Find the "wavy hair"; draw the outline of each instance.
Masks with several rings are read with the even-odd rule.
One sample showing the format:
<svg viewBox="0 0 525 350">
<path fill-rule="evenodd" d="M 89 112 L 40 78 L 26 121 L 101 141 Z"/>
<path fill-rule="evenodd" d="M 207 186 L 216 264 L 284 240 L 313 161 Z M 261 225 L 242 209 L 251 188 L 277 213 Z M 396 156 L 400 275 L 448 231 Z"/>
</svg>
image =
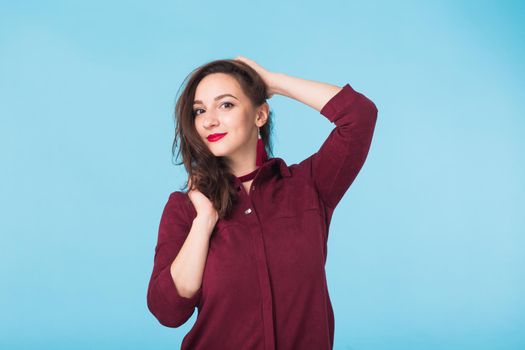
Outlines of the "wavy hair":
<svg viewBox="0 0 525 350">
<path fill-rule="evenodd" d="M 182 155 L 182 162 L 174 164 L 179 165 L 183 164 L 189 176 L 185 184 L 180 190 L 187 193 L 190 189 L 188 179 L 192 178 L 192 186 L 208 197 L 217 211 L 220 218 L 228 217 L 231 213 L 232 208 L 237 200 L 238 192 L 233 186 L 234 176 L 226 161 L 225 157 L 220 156 L 216 157 L 208 148 L 199 135 L 195 127 L 194 120 L 193 103 L 196 89 L 199 83 L 205 76 L 215 73 L 223 73 L 228 74 L 237 80 L 243 91 L 256 108 L 267 101 L 267 87 L 259 74 L 247 64 L 241 61 L 230 59 L 219 59 L 207 63 L 196 68 L 186 77 L 184 87 L 177 100 L 174 113 L 175 133 L 172 149 L 172 155 L 176 158 Z M 269 158 L 273 157 L 273 149 L 270 135 L 273 127 L 272 119 L 273 113 L 270 109 L 266 123 L 259 130 Z"/>
</svg>

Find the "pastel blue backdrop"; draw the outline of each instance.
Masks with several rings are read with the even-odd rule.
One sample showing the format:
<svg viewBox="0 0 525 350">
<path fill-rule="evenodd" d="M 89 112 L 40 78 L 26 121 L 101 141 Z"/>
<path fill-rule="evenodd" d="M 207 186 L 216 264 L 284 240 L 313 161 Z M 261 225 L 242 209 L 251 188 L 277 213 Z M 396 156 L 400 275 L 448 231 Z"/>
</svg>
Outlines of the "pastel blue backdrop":
<svg viewBox="0 0 525 350">
<path fill-rule="evenodd" d="M 161 326 L 146 308 L 146 295 L 161 212 L 169 194 L 184 185 L 185 170 L 172 164 L 173 108 L 177 91 L 190 70 L 210 60 L 244 55 L 271 70 L 342 86 L 347 82 L 375 102 L 379 111 L 373 143 L 366 164 L 336 210 L 331 227 L 326 268 L 336 322 L 334 348 L 347 350 L 438 349 L 525 349 L 524 155 L 525 48 L 522 1 L 395 1 L 321 1 L 211 2 L 175 1 L 1 1 L 0 6 L 0 153 L 1 157 L 0 316 L 0 349 L 176 349 L 195 321 L 197 311 L 185 325 L 177 329 Z M 269 100 L 275 115 L 275 154 L 293 165 L 317 150 L 334 126 L 310 107 L 277 94 Z"/>
</svg>

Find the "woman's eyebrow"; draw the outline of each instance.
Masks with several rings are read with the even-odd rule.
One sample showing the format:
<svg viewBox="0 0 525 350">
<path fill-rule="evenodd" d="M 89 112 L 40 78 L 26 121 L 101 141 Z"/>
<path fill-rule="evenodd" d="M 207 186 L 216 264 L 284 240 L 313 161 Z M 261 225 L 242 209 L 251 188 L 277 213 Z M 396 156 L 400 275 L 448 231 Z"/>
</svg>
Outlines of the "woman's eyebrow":
<svg viewBox="0 0 525 350">
<path fill-rule="evenodd" d="M 215 97 L 214 100 L 216 101 L 224 97 L 229 96 L 230 96 L 238 100 L 239 99 L 231 94 L 227 93 L 226 94 L 222 94 Z M 199 103 L 202 104 L 202 101 L 200 100 L 195 100 L 193 103 L 194 105 Z"/>
</svg>

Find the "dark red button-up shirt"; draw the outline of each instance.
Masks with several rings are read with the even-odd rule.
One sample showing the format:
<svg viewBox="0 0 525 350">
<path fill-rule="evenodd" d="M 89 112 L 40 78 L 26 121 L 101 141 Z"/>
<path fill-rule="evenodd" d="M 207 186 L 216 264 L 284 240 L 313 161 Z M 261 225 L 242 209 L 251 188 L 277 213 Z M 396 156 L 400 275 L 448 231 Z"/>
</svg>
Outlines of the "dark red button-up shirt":
<svg viewBox="0 0 525 350">
<path fill-rule="evenodd" d="M 288 166 L 282 158 L 271 158 L 263 164 L 253 181 L 250 193 L 246 191 L 237 177 L 235 185 L 241 195 L 230 220 L 219 219 L 212 234 L 201 287 L 192 298 L 179 296 L 170 273 L 170 267 L 189 232 L 196 212 L 186 192 L 177 191 L 170 194 L 161 217 L 152 273 L 147 292 L 147 306 L 162 325 L 169 327 L 179 327 L 191 317 L 197 306 L 198 312 L 195 323 L 182 342 L 182 349 L 272 350 L 333 349 L 334 315 L 327 286 L 325 271 L 328 232 L 333 211 L 362 168 L 369 150 L 377 117 L 377 108 L 373 102 L 346 84 L 319 112 L 336 125 L 318 151 L 299 163 Z"/>
</svg>

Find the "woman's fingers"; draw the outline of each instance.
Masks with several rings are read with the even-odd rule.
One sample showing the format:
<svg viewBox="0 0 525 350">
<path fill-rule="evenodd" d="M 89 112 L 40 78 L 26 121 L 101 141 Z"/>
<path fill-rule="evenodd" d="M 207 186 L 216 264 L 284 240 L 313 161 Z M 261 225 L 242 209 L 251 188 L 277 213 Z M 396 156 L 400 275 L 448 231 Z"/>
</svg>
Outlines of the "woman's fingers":
<svg viewBox="0 0 525 350">
<path fill-rule="evenodd" d="M 265 83 L 268 89 L 268 94 L 267 98 L 268 98 L 272 97 L 274 93 L 271 86 L 271 73 L 263 67 L 253 60 L 250 59 L 240 55 L 239 55 L 234 58 L 245 63 L 255 70 L 261 77 Z"/>
</svg>

